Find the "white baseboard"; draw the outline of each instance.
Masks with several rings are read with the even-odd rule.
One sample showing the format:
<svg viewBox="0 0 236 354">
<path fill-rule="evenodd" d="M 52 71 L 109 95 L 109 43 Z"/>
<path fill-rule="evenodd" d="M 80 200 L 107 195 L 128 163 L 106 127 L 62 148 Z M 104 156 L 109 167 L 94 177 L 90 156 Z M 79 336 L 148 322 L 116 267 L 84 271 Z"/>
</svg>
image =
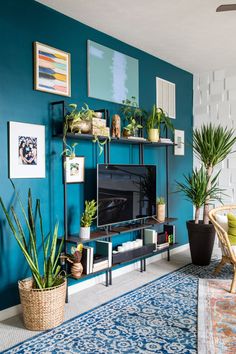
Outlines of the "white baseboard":
<svg viewBox="0 0 236 354">
<path fill-rule="evenodd" d="M 100 283 L 105 282 L 105 274 L 103 274 L 87 280 L 74 285 L 69 286 L 68 290 L 68 294 L 71 295 L 83 290 L 92 286 Z M 0 321 L 3 321 L 9 318 L 21 314 L 21 305 L 17 305 L 12 307 L 11 307 L 4 310 L 0 311 Z M 112 277 L 115 278 L 132 271 L 136 269 L 139 269 L 140 265 L 139 261 L 136 262 L 118 269 L 112 271 Z M 155 255 L 149 258 L 147 258 L 146 263 L 149 264 L 157 261 L 167 257 L 167 252 L 163 252 L 163 253 Z M 185 244 L 178 247 L 170 251 L 171 254 L 175 254 L 186 250 L 189 248 L 189 244 Z"/>
</svg>

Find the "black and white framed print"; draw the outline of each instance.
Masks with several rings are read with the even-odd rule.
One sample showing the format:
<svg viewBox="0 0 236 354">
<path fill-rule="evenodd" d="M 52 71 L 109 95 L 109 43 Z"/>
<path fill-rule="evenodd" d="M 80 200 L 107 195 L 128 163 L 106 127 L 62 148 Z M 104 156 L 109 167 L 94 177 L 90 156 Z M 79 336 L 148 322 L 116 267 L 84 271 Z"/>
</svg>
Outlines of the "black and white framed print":
<svg viewBox="0 0 236 354">
<path fill-rule="evenodd" d="M 45 126 L 41 125 L 17 122 L 9 122 L 9 178 L 45 178 Z"/>
<path fill-rule="evenodd" d="M 74 157 L 66 157 L 65 160 L 65 165 L 66 173 L 65 175 L 66 179 L 66 183 L 83 183 L 84 181 L 84 156 L 76 156 Z"/>
</svg>

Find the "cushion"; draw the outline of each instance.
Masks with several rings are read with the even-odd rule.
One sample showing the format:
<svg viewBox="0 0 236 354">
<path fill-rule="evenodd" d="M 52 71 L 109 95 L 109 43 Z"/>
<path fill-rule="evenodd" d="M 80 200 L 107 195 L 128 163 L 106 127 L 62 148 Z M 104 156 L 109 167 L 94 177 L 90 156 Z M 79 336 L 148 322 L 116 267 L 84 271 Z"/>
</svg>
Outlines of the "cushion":
<svg viewBox="0 0 236 354">
<path fill-rule="evenodd" d="M 231 244 L 231 245 L 235 246 L 236 244 L 236 216 L 230 213 L 228 215 L 227 213 L 228 223 L 228 234 L 229 240 Z"/>
<path fill-rule="evenodd" d="M 216 220 L 219 225 L 228 233 L 228 220 L 227 215 L 224 215 L 216 214 L 215 217 Z"/>
</svg>

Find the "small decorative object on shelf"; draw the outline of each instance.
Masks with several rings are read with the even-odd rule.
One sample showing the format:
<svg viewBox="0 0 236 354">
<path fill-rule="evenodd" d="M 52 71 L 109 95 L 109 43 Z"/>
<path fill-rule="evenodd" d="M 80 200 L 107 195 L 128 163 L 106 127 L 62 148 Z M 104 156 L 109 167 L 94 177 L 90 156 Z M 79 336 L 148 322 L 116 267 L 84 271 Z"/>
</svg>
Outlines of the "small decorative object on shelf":
<svg viewBox="0 0 236 354">
<path fill-rule="evenodd" d="M 170 119 L 165 113 L 162 108 L 158 108 L 154 103 L 153 108 L 151 114 L 149 115 L 147 120 L 146 125 L 148 136 L 148 140 L 152 142 L 158 142 L 160 138 L 160 128 L 162 123 L 164 124 L 167 129 L 174 130 L 173 124 L 172 124 Z"/>
<path fill-rule="evenodd" d="M 93 220 L 96 219 L 97 206 L 95 200 L 87 201 L 86 199 L 85 204 L 85 209 L 83 214 L 82 215 L 80 225 L 80 238 L 83 239 L 89 239 L 90 237 L 90 227 L 92 223 Z"/>
<path fill-rule="evenodd" d="M 72 246 L 71 249 L 71 255 L 67 255 L 66 258 L 68 262 L 72 263 L 71 270 L 71 274 L 73 278 L 78 279 L 80 278 L 83 272 L 83 267 L 81 263 L 82 253 L 83 249 L 83 245 L 81 243 L 77 245 L 77 247 Z"/>
<path fill-rule="evenodd" d="M 116 115 L 113 115 L 112 120 L 112 137 L 118 138 L 118 140 L 121 136 L 121 120 L 119 115 L 118 114 L 114 114 Z"/>
<path fill-rule="evenodd" d="M 93 117 L 97 117 L 95 112 L 85 103 L 80 112 L 77 108 L 77 104 L 71 104 L 68 106 L 72 108 L 72 111 L 66 115 L 64 125 L 64 138 L 66 134 L 69 131 L 73 133 L 79 133 L 86 134 L 91 133 L 92 125 L 92 119 Z"/>
<path fill-rule="evenodd" d="M 162 197 L 158 197 L 157 200 L 157 220 L 160 222 L 164 222 L 165 220 L 165 199 Z"/>
</svg>

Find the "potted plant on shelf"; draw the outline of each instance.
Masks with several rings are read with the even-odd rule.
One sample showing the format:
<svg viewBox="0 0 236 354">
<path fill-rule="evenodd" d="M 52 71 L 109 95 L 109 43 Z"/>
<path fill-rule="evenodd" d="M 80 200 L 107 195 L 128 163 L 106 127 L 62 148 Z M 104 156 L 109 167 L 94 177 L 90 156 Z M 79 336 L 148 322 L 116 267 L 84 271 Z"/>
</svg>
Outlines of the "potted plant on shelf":
<svg viewBox="0 0 236 354">
<path fill-rule="evenodd" d="M 121 109 L 121 113 L 122 113 L 124 117 L 126 122 L 128 122 L 128 123 L 123 129 L 123 136 L 127 137 L 132 136 L 138 136 L 138 130 L 144 128 L 141 124 L 142 119 L 146 117 L 146 112 L 142 109 L 138 107 L 138 105 L 134 96 L 132 96 L 131 100 L 127 99 L 122 101 L 123 105 Z"/>
<path fill-rule="evenodd" d="M 63 238 L 57 249 L 58 231 L 58 224 L 56 224 L 52 237 L 50 233 L 45 236 L 43 228 L 43 220 L 42 218 L 39 198 L 36 202 L 35 210 L 33 210 L 33 203 L 30 188 L 28 194 L 28 211 L 24 209 L 23 204 L 18 194 L 15 193 L 23 216 L 18 216 L 14 206 L 10 206 L 11 214 L 8 211 L 1 197 L 0 203 L 11 231 L 20 248 L 31 271 L 33 277 L 19 281 L 18 284 L 22 308 L 25 327 L 30 330 L 46 330 L 57 326 L 63 322 L 64 318 L 64 309 L 66 293 L 66 280 L 61 271 L 61 267 L 59 264 L 60 256 L 63 244 Z M 38 223 L 34 222 L 38 217 Z M 29 237 L 25 236 L 28 231 Z"/>
<path fill-rule="evenodd" d="M 80 225 L 80 238 L 83 239 L 89 239 L 90 237 L 90 228 L 93 220 L 96 219 L 97 206 L 95 200 L 87 201 L 86 199 L 85 204 L 85 209 L 83 214 L 82 215 Z"/>
<path fill-rule="evenodd" d="M 185 177 L 185 183 L 177 182 L 178 189 L 184 193 L 189 200 L 191 200 L 196 207 L 195 220 L 187 221 L 187 226 L 189 238 L 191 255 L 194 264 L 203 265 L 208 265 L 210 262 L 214 241 L 215 235 L 214 225 L 209 224 L 208 211 L 209 213 L 209 203 L 213 200 L 217 200 L 221 201 L 220 194 L 223 191 L 217 187 L 219 172 L 215 175 L 213 174 L 214 168 L 217 165 L 225 159 L 231 151 L 233 146 L 236 141 L 236 137 L 234 137 L 234 130 L 208 124 L 209 125 L 204 125 L 199 129 L 194 129 L 193 136 L 193 150 L 202 163 L 202 167 L 199 171 L 195 170 L 193 171 L 192 175 Z M 203 220 L 199 220 L 200 207 L 203 207 Z"/>
<path fill-rule="evenodd" d="M 148 117 L 146 123 L 147 132 L 148 136 L 148 140 L 152 142 L 158 142 L 160 138 L 160 130 L 161 124 L 164 124 L 167 129 L 174 130 L 174 127 L 170 119 L 165 113 L 162 108 L 158 108 L 154 103 L 152 111 Z"/>
<path fill-rule="evenodd" d="M 84 105 L 81 110 L 77 110 L 77 104 L 71 104 L 68 106 L 72 108 L 72 111 L 66 115 L 64 125 L 64 137 L 68 131 L 72 132 L 73 133 L 78 133 L 87 134 L 91 132 L 92 122 L 92 117 L 96 117 L 96 113 L 91 109 L 89 107 L 85 102 Z"/>
<path fill-rule="evenodd" d="M 165 208 L 166 206 L 164 197 L 158 197 L 156 202 L 157 220 L 160 222 L 164 222 L 165 220 Z"/>
</svg>

